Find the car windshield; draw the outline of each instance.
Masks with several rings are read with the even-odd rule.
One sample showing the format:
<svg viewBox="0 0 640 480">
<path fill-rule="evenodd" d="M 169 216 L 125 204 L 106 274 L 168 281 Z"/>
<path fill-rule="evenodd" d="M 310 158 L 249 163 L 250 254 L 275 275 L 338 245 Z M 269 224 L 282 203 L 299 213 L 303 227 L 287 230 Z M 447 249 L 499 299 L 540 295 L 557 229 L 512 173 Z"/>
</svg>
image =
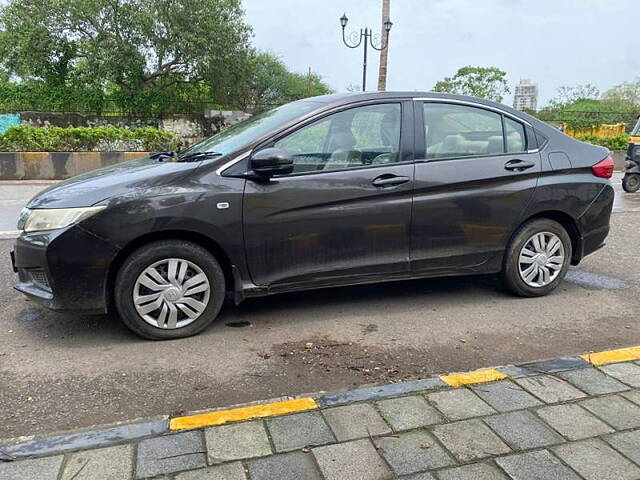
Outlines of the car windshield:
<svg viewBox="0 0 640 480">
<path fill-rule="evenodd" d="M 631 135 L 634 136 L 640 136 L 640 117 L 639 117 L 635 126 L 631 132 Z"/>
<path fill-rule="evenodd" d="M 181 152 L 180 157 L 205 152 L 216 152 L 221 155 L 225 155 L 237 150 L 250 143 L 269 132 L 283 125 L 296 118 L 305 114 L 318 107 L 322 103 L 310 101 L 295 101 L 254 116 L 244 121 L 225 129 L 213 136 Z"/>
</svg>

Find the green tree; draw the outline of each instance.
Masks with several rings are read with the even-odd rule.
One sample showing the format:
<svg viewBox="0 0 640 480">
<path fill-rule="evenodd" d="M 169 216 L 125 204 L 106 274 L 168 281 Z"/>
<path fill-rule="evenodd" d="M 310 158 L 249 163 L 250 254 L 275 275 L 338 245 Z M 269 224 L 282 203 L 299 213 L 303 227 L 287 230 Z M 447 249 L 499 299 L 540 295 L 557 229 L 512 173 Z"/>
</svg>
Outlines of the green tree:
<svg viewBox="0 0 640 480">
<path fill-rule="evenodd" d="M 585 85 L 561 86 L 556 90 L 556 96 L 550 102 L 550 106 L 555 107 L 560 107 L 566 105 L 570 105 L 582 100 L 597 100 L 600 96 L 600 92 L 598 88 L 591 84 L 583 84 Z"/>
<path fill-rule="evenodd" d="M 251 27 L 246 24 L 240 0 L 46 0 L 10 0 L 0 10 L 0 69 L 4 75 L 0 80 L 0 107 L 18 109 L 22 105 L 28 108 L 89 110 L 98 112 L 116 105 L 121 111 L 151 114 L 178 111 L 199 111 L 203 108 L 236 107 L 247 108 L 257 104 L 278 103 L 330 91 L 318 75 L 305 76 L 288 71 L 282 62 L 271 55 L 255 51 L 250 45 Z"/>
<path fill-rule="evenodd" d="M 102 82 L 109 81 L 126 90 L 164 89 L 180 82 L 194 82 L 205 79 L 215 79 L 223 96 L 233 83 L 234 75 L 247 59 L 251 29 L 245 22 L 239 0 L 47 0 L 11 0 L 0 12 L 0 22 L 3 27 L 0 39 L 0 56 L 7 71 L 22 78 L 54 80 L 60 83 L 71 80 L 72 73 Z"/>
<path fill-rule="evenodd" d="M 277 105 L 309 96 L 323 95 L 333 92 L 323 81 L 320 76 L 314 73 L 302 74 L 290 72 L 279 58 L 270 53 L 262 52 L 256 54 L 253 58 L 253 74 L 250 86 L 251 91 L 250 98 L 254 105 Z"/>
<path fill-rule="evenodd" d="M 634 106 L 640 106 L 640 77 L 636 81 L 630 82 L 625 82 L 619 85 L 613 87 L 606 91 L 602 96 L 604 100 L 614 100 L 622 102 L 622 103 Z"/>
<path fill-rule="evenodd" d="M 440 81 L 433 87 L 433 91 L 453 94 L 468 95 L 500 102 L 503 100 L 505 94 L 510 92 L 506 79 L 506 72 L 496 67 L 480 67 L 466 66 L 461 68 L 451 77 L 447 77 Z"/>
</svg>

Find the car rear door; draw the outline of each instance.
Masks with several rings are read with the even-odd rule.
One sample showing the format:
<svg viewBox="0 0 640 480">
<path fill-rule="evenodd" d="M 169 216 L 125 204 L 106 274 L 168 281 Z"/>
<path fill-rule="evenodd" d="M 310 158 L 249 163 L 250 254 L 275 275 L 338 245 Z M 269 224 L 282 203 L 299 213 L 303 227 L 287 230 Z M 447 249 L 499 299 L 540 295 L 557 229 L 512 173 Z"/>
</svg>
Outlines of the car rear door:
<svg viewBox="0 0 640 480">
<path fill-rule="evenodd" d="M 362 281 L 381 275 L 407 274 L 409 270 L 409 237 L 413 183 L 413 102 L 385 101 L 350 107 L 324 115 L 263 146 L 274 146 L 288 152 L 294 159 L 294 170 L 292 174 L 274 177 L 268 182 L 247 180 L 243 204 L 243 215 L 246 255 L 252 279 L 257 285 L 269 286 L 272 291 Z"/>
<path fill-rule="evenodd" d="M 411 268 L 414 273 L 434 272 L 439 273 L 492 272 L 500 269 L 503 251 L 512 233 L 522 220 L 522 215 L 535 190 L 541 169 L 540 157 L 532 130 L 521 120 L 483 106 L 437 100 L 416 100 L 416 164 L 412 229 Z"/>
</svg>

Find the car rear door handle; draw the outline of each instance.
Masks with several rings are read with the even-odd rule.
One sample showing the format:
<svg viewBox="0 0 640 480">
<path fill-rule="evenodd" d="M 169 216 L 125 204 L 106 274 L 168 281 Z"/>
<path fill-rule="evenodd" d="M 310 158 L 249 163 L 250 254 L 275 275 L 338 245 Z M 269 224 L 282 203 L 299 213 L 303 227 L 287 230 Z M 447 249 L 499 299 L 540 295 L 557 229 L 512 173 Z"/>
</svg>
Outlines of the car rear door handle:
<svg viewBox="0 0 640 480">
<path fill-rule="evenodd" d="M 537 164 L 535 162 L 517 159 L 513 159 L 504 164 L 504 169 L 512 171 L 523 171 L 533 167 Z"/>
<path fill-rule="evenodd" d="M 391 174 L 384 174 L 377 177 L 372 181 L 372 185 L 377 187 L 381 187 L 394 186 L 406 183 L 410 180 L 409 177 L 403 176 L 399 176 Z"/>
</svg>

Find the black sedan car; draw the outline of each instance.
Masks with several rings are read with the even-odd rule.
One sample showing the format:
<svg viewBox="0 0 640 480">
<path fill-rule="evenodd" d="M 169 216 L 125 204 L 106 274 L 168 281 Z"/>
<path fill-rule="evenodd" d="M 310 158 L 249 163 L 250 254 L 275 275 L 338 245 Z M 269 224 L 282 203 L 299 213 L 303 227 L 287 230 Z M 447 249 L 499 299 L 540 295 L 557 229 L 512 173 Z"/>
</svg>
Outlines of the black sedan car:
<svg viewBox="0 0 640 480">
<path fill-rule="evenodd" d="M 22 212 L 13 261 L 19 276 L 18 290 L 52 309 L 105 312 L 115 308 L 129 329 L 150 340 L 183 337 L 199 333 L 217 317 L 226 294 L 235 300 L 296 290 L 438 276 L 500 273 L 509 289 L 519 296 L 541 296 L 554 290 L 570 266 L 602 246 L 608 233 L 614 193 L 609 181 L 614 165 L 606 149 L 575 140 L 528 115 L 497 103 L 474 98 L 432 93 L 388 92 L 323 96 L 292 102 L 242 122 L 180 153 L 167 152 L 74 177 L 36 195 Z"/>
</svg>

